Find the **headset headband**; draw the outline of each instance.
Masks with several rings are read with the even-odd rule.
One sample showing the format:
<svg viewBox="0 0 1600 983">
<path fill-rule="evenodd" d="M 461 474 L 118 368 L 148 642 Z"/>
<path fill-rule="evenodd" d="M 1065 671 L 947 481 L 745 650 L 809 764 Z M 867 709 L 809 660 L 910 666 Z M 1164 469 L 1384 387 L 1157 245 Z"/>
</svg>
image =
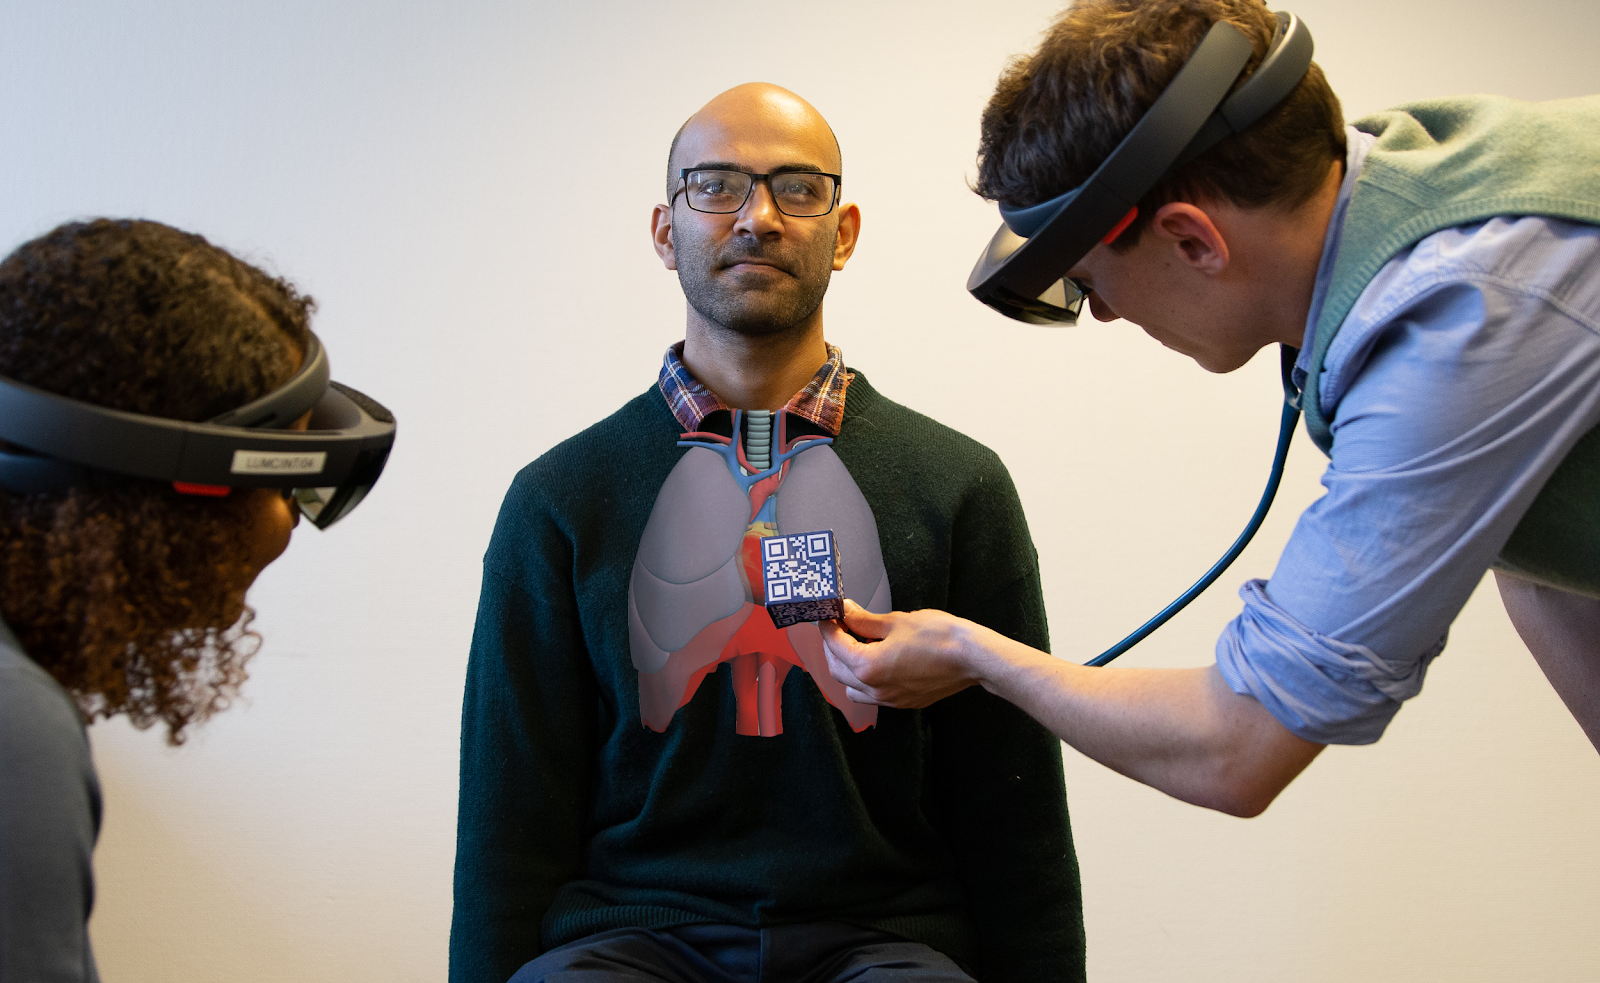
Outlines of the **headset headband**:
<svg viewBox="0 0 1600 983">
<path fill-rule="evenodd" d="M 22 450 L 0 450 L 0 487 L 23 493 L 56 490 L 89 483 L 96 471 L 169 482 L 201 494 L 224 494 L 232 487 L 294 488 L 303 513 L 324 529 L 358 504 L 380 475 L 395 437 L 395 419 L 384 407 L 353 389 L 332 381 L 324 346 L 310 333 L 302 366 L 285 385 L 250 403 L 201 424 L 116 410 L 57 395 L 17 381 L 0 377 L 0 439 Z M 312 414 L 306 431 L 283 429 L 309 410 Z"/>
<path fill-rule="evenodd" d="M 1084 296 L 1062 276 L 1099 242 L 1112 240 L 1135 217 L 1138 202 L 1169 172 L 1194 158 L 1226 135 L 1243 131 L 1292 92 L 1310 66 L 1313 48 L 1310 32 L 1294 14 L 1277 12 L 1278 27 L 1259 68 L 1230 98 L 1228 92 L 1253 53 L 1253 46 L 1239 29 L 1224 21 L 1216 21 L 1166 89 L 1085 183 L 1053 199 L 1021 209 L 1000 208 L 1004 221 L 975 266 L 966 286 L 980 301 L 1014 319 L 1043 324 L 1074 324 Z"/>
</svg>

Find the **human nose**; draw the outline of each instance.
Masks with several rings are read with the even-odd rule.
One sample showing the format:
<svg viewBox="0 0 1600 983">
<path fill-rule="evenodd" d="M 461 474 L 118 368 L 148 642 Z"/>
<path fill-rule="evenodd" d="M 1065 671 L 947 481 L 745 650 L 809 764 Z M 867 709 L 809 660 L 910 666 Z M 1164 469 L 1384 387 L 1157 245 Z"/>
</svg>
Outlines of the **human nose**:
<svg viewBox="0 0 1600 983">
<path fill-rule="evenodd" d="M 754 184 L 747 199 L 737 215 L 735 230 L 757 236 L 782 230 L 783 215 L 777 208 L 771 192 L 770 186 L 766 180 L 758 180 Z"/>
</svg>

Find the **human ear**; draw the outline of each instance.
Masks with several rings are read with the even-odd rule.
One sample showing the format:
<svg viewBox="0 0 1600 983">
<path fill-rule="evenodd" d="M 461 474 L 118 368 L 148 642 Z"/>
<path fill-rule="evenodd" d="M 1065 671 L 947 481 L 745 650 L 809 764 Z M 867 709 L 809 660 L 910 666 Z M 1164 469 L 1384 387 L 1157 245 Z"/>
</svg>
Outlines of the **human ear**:
<svg viewBox="0 0 1600 983">
<path fill-rule="evenodd" d="M 1158 209 L 1152 219 L 1150 229 L 1161 239 L 1170 244 L 1180 260 L 1200 272 L 1213 276 L 1221 273 L 1227 266 L 1231 258 L 1227 242 L 1215 223 L 1202 208 L 1187 202 L 1171 202 Z"/>
<path fill-rule="evenodd" d="M 653 208 L 651 220 L 651 234 L 654 248 L 667 270 L 676 270 L 675 254 L 671 236 L 673 211 L 670 205 L 657 205 Z"/>
<path fill-rule="evenodd" d="M 855 248 L 858 240 L 861 220 L 858 206 L 854 203 L 846 203 L 839 207 L 839 221 L 836 238 L 832 268 L 835 271 L 843 270 Z"/>
</svg>

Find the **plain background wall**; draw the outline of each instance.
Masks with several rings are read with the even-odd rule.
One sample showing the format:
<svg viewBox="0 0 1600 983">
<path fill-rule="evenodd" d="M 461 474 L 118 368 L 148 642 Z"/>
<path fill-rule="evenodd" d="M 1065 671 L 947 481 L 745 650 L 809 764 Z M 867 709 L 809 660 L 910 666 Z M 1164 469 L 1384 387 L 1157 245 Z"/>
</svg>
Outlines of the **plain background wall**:
<svg viewBox="0 0 1600 983">
<path fill-rule="evenodd" d="M 862 246 L 827 298 L 828 334 L 880 390 L 994 446 L 1011 466 L 1039 544 L 1056 652 L 1080 662 L 1116 639 L 1186 586 L 1236 535 L 1264 480 L 1278 414 L 1274 352 L 1229 377 L 1211 376 L 1122 323 L 1056 331 L 1005 322 L 965 296 L 964 278 L 998 218 L 969 192 L 979 113 L 1005 60 L 1033 47 L 1057 2 L 652 4 L 284 2 L 265 3 L 0 2 L 0 250 L 81 215 L 144 215 L 200 232 L 312 292 L 337 375 L 395 409 L 401 436 L 383 483 L 354 517 L 326 535 L 306 527 L 251 594 L 266 641 L 240 703 L 177 750 L 116 720 L 90 731 L 107 801 L 93 934 L 107 981 L 436 980 L 444 975 L 453 849 L 460 691 L 484 548 L 503 490 L 518 467 L 652 384 L 663 347 L 682 336 L 682 295 L 646 242 L 649 207 L 661 198 L 667 143 L 679 123 L 718 90 L 756 78 L 793 87 L 828 116 L 844 145 L 845 193 L 864 209 Z M 1184 806 L 1065 750 L 1095 980 L 1591 980 L 1600 961 L 1600 761 L 1525 653 L 1487 581 L 1464 612 L 1424 691 L 1373 748 L 1332 748 L 1259 820 L 1240 821 Z M 1411 98 L 1476 90 L 1541 100 L 1596 91 L 1600 5 L 1578 0 L 1516 6 L 1484 0 L 1305 0 L 1297 4 L 1350 118 Z M 1299 510 L 1316 497 L 1323 459 L 1301 436 L 1277 508 L 1254 545 L 1213 591 L 1126 659 L 1129 665 L 1203 665 L 1246 577 L 1267 576 Z M 983 401 L 952 399 L 940 376 L 968 370 L 988 388 Z"/>
</svg>

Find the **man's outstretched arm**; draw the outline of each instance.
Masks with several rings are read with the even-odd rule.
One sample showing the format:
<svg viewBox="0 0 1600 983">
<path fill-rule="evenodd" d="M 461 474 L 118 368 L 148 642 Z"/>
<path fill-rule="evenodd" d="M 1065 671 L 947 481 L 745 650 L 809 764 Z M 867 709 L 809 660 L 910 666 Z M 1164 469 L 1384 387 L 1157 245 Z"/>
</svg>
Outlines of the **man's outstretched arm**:
<svg viewBox="0 0 1600 983">
<path fill-rule="evenodd" d="M 1253 698 L 1230 691 L 1215 666 L 1191 669 L 1092 668 L 1065 662 L 974 623 L 937 611 L 897 612 L 879 616 L 849 604 L 844 623 L 856 635 L 877 641 L 860 642 L 831 622 L 822 626 L 831 670 L 855 701 L 906 708 L 920 708 L 975 684 L 1021 708 L 1066 743 L 1112 769 L 1187 802 L 1242 817 L 1259 815 L 1325 746 L 1295 737 Z"/>
</svg>

